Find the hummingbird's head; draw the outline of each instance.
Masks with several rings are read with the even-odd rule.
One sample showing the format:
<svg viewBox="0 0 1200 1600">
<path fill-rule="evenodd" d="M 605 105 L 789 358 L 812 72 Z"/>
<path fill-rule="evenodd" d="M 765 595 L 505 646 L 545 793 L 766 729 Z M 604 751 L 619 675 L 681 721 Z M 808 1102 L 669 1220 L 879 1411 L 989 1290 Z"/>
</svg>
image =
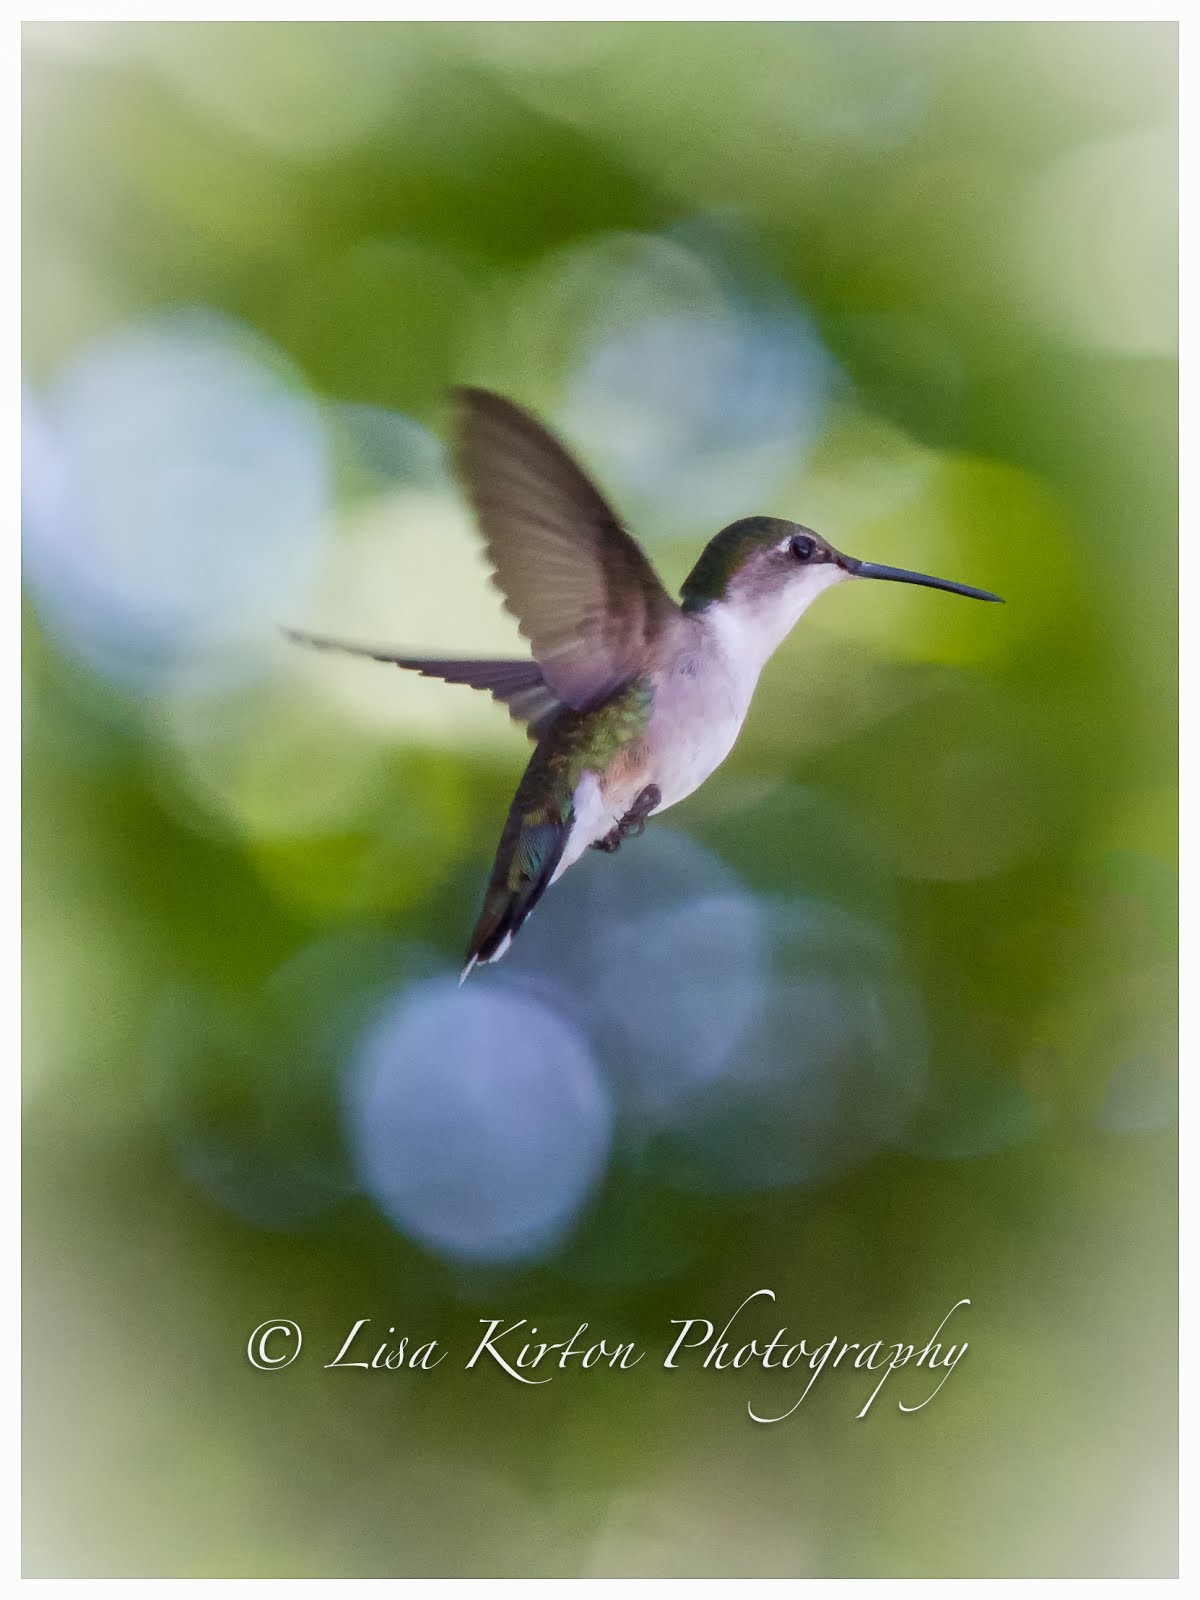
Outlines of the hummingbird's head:
<svg viewBox="0 0 1200 1600">
<path fill-rule="evenodd" d="M 734 523 L 719 532 L 708 543 L 681 590 L 684 609 L 693 612 L 720 605 L 724 617 L 744 625 L 744 630 L 761 642 L 764 660 L 779 644 L 814 599 L 825 590 L 852 578 L 870 578 L 928 586 L 987 601 L 999 601 L 999 596 L 955 582 L 860 560 L 843 554 L 809 528 L 781 519 L 757 515 Z"/>
</svg>

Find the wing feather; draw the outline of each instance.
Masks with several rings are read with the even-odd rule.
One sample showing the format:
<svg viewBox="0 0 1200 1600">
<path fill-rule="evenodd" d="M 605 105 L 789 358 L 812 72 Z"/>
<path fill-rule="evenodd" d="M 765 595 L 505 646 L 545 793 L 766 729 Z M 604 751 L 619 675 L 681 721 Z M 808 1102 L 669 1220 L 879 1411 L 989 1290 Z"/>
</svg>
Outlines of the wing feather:
<svg viewBox="0 0 1200 1600">
<path fill-rule="evenodd" d="M 390 651 L 288 629 L 286 634 L 295 641 L 317 649 L 342 652 L 383 662 L 451 683 L 468 685 L 491 693 L 494 699 L 506 706 L 514 720 L 526 724 L 531 735 L 536 738 L 563 707 L 563 702 L 548 685 L 536 661 L 504 660 L 470 660 L 408 657 Z"/>
<path fill-rule="evenodd" d="M 459 389 L 456 453 L 459 471 L 481 527 L 496 583 L 517 619 L 550 690 L 577 710 L 596 704 L 646 669 L 654 642 L 677 610 L 642 550 L 567 451 L 535 419 L 508 400 L 482 389 Z"/>
</svg>

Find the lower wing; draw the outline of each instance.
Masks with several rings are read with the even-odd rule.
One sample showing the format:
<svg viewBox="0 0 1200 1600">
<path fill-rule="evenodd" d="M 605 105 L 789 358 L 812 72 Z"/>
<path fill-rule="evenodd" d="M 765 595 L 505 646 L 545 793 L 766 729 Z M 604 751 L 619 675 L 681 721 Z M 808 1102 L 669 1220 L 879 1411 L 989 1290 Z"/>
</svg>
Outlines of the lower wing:
<svg viewBox="0 0 1200 1600">
<path fill-rule="evenodd" d="M 545 681 L 541 670 L 536 661 L 491 660 L 466 660 L 410 657 L 388 651 L 285 628 L 286 635 L 294 641 L 317 649 L 336 651 L 371 659 L 416 672 L 424 676 L 487 691 L 499 702 L 505 705 L 514 720 L 525 724 L 531 737 L 537 739 L 564 704 Z"/>
</svg>

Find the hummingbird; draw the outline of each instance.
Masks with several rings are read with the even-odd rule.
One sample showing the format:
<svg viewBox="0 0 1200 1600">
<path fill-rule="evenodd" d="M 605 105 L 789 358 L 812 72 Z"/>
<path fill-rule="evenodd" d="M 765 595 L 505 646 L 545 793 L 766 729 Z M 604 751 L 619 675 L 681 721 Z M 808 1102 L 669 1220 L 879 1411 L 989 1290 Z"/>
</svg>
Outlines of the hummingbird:
<svg viewBox="0 0 1200 1600">
<path fill-rule="evenodd" d="M 856 578 L 920 585 L 995 603 L 1001 597 L 979 588 L 847 556 L 807 526 L 764 514 L 740 518 L 711 537 L 674 600 L 664 588 L 642 548 L 564 445 L 533 416 L 510 400 L 480 388 L 455 389 L 454 464 L 480 527 L 495 584 L 530 645 L 530 660 L 429 659 L 287 629 L 297 643 L 360 655 L 443 681 L 487 691 L 525 728 L 535 745 L 504 824 L 483 903 L 468 944 L 460 984 L 476 965 L 500 960 L 545 891 L 590 848 L 611 852 L 644 830 L 647 820 L 690 796 L 723 762 L 736 742 L 764 665 L 814 600 L 826 590 Z"/>
</svg>

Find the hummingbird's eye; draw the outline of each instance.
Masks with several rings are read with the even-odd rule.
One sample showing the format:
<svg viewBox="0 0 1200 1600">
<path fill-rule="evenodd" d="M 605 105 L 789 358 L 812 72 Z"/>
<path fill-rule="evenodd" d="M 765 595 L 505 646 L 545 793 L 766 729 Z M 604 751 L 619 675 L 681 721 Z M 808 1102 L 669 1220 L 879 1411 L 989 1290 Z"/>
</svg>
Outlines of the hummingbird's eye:
<svg viewBox="0 0 1200 1600">
<path fill-rule="evenodd" d="M 806 562 L 812 559 L 816 549 L 815 541 L 806 535 L 798 535 L 792 538 L 790 547 L 792 555 L 799 561 Z"/>
</svg>

